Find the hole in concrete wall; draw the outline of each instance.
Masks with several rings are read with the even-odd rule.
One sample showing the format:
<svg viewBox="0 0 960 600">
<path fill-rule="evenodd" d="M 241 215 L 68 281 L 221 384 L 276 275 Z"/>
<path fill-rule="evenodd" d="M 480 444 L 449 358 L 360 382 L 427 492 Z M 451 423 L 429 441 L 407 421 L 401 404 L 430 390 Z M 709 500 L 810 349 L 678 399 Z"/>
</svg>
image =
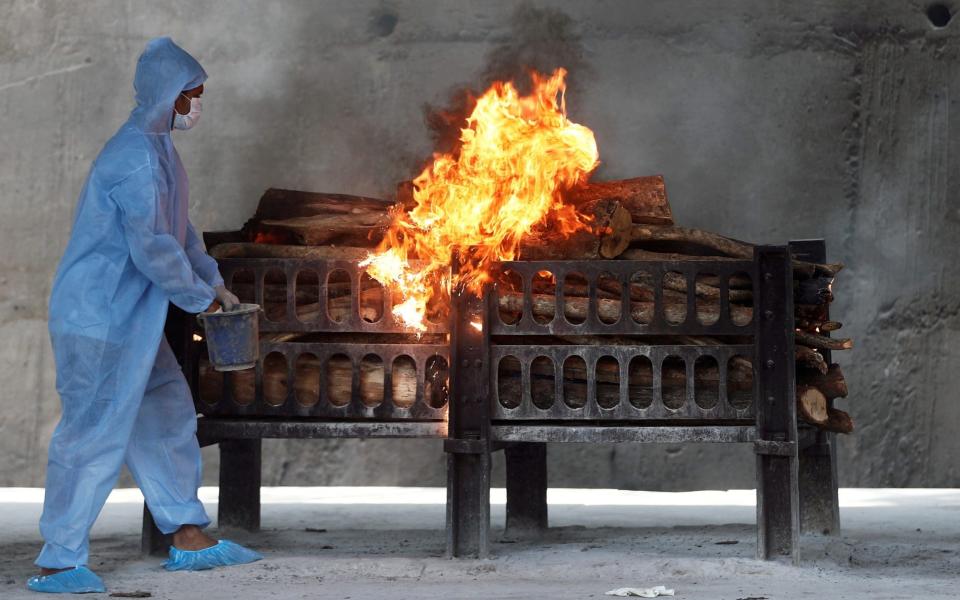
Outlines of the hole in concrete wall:
<svg viewBox="0 0 960 600">
<path fill-rule="evenodd" d="M 952 16 L 950 8 L 946 4 L 940 3 L 934 3 L 927 7 L 926 14 L 928 19 L 935 28 L 942 28 L 947 26 L 951 20 Z"/>
<path fill-rule="evenodd" d="M 386 37 L 391 35 L 394 31 L 399 19 L 397 15 L 391 12 L 380 12 L 372 15 L 369 22 L 369 31 L 374 35 L 381 37 Z"/>
</svg>

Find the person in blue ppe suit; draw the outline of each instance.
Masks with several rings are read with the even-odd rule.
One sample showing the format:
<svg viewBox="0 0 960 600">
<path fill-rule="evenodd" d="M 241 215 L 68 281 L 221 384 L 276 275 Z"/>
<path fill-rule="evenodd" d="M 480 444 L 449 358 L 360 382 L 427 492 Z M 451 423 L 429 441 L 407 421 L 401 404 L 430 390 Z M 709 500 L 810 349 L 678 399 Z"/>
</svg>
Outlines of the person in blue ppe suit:
<svg viewBox="0 0 960 600">
<path fill-rule="evenodd" d="M 187 383 L 163 334 L 169 302 L 190 313 L 232 308 L 238 299 L 225 288 L 216 263 L 208 254 L 188 218 L 188 181 L 170 135 L 172 129 L 189 129 L 197 123 L 206 73 L 195 59 L 168 38 L 150 40 L 137 63 L 134 85 L 136 105 L 127 121 L 109 141 L 94 162 L 77 204 L 71 236 L 54 280 L 49 307 L 49 326 L 57 370 L 57 388 L 62 400 L 62 416 L 50 443 L 45 497 L 40 529 L 45 543 L 36 561 L 42 572 L 28 581 L 28 589 L 47 592 L 104 592 L 103 581 L 87 568 L 90 530 L 125 463 L 133 475 L 160 530 L 174 537 L 166 567 L 170 570 L 197 569 L 249 562 L 262 558 L 257 553 L 225 540 L 216 542 L 201 531 L 210 521 L 196 493 L 201 481 L 201 457 L 196 435 L 196 415 Z"/>
</svg>

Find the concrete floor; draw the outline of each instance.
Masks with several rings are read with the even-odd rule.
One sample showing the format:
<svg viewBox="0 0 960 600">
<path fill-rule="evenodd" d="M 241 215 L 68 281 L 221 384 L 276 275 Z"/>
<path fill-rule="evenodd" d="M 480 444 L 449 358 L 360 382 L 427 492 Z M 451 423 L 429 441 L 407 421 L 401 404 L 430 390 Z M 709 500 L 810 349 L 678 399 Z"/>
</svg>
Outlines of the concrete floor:
<svg viewBox="0 0 960 600">
<path fill-rule="evenodd" d="M 154 598 L 220 600 L 243 598 L 451 598 L 600 598 L 613 588 L 663 585 L 675 589 L 677 598 L 710 600 L 824 598 L 835 599 L 956 598 L 960 569 L 960 489 L 841 490 L 843 537 L 837 538 L 805 537 L 802 567 L 755 561 L 754 492 L 749 490 L 668 493 L 565 489 L 550 489 L 551 532 L 538 542 L 512 542 L 501 537 L 505 494 L 500 488 L 493 493 L 494 557 L 487 560 L 448 560 L 443 557 L 444 490 L 437 488 L 264 488 L 263 531 L 258 534 L 230 533 L 232 538 L 262 550 L 267 559 L 253 565 L 196 573 L 165 573 L 157 560 L 138 556 L 141 497 L 138 490 L 123 489 L 113 493 L 93 532 L 91 566 L 103 576 L 111 592 L 149 591 Z M 43 490 L 34 488 L 0 488 L 0 599 L 36 597 L 22 589 L 39 544 L 35 525 L 41 509 Z M 216 515 L 216 488 L 203 488 L 201 495 L 211 514 Z"/>
</svg>

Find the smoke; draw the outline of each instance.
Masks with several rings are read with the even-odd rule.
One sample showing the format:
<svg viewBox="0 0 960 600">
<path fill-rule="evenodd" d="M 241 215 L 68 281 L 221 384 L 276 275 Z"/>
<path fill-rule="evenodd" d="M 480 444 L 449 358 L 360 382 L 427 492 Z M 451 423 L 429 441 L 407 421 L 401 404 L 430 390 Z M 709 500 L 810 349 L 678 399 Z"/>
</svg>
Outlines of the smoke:
<svg viewBox="0 0 960 600">
<path fill-rule="evenodd" d="M 460 129 L 475 105 L 477 97 L 495 81 L 511 81 L 523 95 L 531 91 L 530 70 L 548 74 L 560 66 L 568 69 L 567 84 L 569 89 L 575 89 L 577 81 L 581 80 L 587 71 L 583 46 L 574 20 L 560 10 L 549 8 L 539 8 L 525 2 L 517 7 L 511 16 L 509 33 L 488 52 L 480 78 L 452 90 L 444 106 L 425 104 L 424 109 L 425 121 L 437 152 L 456 154 L 459 148 Z"/>
</svg>

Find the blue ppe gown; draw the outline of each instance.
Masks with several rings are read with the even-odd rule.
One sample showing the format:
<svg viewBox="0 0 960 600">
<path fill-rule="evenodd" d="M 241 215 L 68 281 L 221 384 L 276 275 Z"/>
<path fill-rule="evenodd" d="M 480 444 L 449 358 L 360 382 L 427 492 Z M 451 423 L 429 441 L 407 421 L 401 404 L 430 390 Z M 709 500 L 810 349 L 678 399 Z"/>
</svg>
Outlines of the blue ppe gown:
<svg viewBox="0 0 960 600">
<path fill-rule="evenodd" d="M 207 525 L 210 521 L 196 494 L 201 478 L 201 458 L 196 436 L 196 416 L 189 389 L 163 333 L 169 302 L 192 314 L 205 310 L 215 298 L 214 288 L 224 282 L 188 218 L 188 181 L 171 138 L 172 107 L 181 91 L 198 87 L 207 75 L 196 60 L 166 37 L 150 41 L 138 61 L 134 82 L 136 105 L 128 120 L 108 142 L 95 160 L 78 201 L 71 235 L 54 280 L 49 307 L 49 325 L 57 371 L 57 385 L 63 412 L 50 444 L 44 508 L 39 527 L 45 544 L 35 564 L 49 568 L 68 568 L 88 563 L 88 534 L 125 462 L 142 491 L 159 530 L 170 534 L 185 524 Z"/>
</svg>

